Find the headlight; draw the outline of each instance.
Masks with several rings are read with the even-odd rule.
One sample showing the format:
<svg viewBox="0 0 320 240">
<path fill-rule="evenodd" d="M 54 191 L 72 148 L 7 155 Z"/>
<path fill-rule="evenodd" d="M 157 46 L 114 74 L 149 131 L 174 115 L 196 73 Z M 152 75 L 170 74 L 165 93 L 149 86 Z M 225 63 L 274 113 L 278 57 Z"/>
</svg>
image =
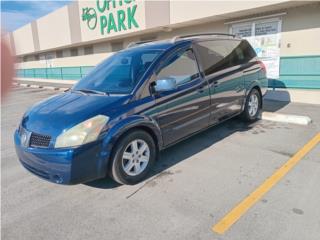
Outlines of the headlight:
<svg viewBox="0 0 320 240">
<path fill-rule="evenodd" d="M 56 140 L 55 144 L 55 148 L 70 147 L 82 145 L 96 140 L 98 137 L 101 131 L 110 118 L 102 115 L 98 115 L 83 122 L 82 122 L 68 130 L 59 135 Z"/>
</svg>

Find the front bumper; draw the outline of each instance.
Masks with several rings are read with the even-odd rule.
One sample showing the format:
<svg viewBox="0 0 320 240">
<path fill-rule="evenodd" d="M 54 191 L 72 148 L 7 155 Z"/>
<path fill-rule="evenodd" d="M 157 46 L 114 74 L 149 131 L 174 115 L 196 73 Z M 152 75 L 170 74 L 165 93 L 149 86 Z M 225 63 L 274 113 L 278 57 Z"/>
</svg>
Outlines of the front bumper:
<svg viewBox="0 0 320 240">
<path fill-rule="evenodd" d="M 60 184 L 74 184 L 86 182 L 100 178 L 105 177 L 107 170 L 107 166 L 110 152 L 105 150 L 106 143 L 101 140 L 75 148 L 65 148 L 61 149 L 47 148 L 35 148 L 22 146 L 19 134 L 17 130 L 14 135 L 15 148 L 20 161 L 25 168 L 34 174 L 48 181 Z"/>
</svg>

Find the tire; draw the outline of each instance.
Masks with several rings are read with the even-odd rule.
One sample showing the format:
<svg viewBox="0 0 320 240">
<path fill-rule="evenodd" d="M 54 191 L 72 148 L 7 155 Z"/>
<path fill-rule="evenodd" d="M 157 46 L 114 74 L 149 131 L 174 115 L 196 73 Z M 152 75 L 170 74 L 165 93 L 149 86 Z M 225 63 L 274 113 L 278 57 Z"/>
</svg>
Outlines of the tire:
<svg viewBox="0 0 320 240">
<path fill-rule="evenodd" d="M 261 113 L 262 105 L 262 98 L 260 92 L 256 89 L 255 88 L 251 90 L 247 97 L 245 102 L 245 106 L 241 116 L 242 119 L 247 122 L 251 122 L 256 121 Z"/>
<path fill-rule="evenodd" d="M 155 161 L 157 153 L 156 149 L 156 145 L 152 137 L 146 132 L 142 130 L 134 130 L 122 136 L 115 146 L 113 153 L 111 157 L 111 161 L 109 169 L 109 174 L 112 179 L 121 184 L 132 185 L 142 181 L 147 175 Z"/>
</svg>

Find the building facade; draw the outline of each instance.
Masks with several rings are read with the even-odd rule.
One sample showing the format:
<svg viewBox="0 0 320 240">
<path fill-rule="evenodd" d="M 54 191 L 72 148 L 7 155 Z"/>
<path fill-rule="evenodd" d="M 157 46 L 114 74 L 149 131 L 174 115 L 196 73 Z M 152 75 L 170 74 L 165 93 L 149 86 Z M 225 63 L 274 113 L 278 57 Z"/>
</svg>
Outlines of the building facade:
<svg viewBox="0 0 320 240">
<path fill-rule="evenodd" d="M 172 0 L 152 1 L 124 0 L 105 0 L 85 1 L 79 0 L 57 10 L 5 36 L 17 58 L 17 78 L 76 80 L 81 78 L 96 65 L 111 54 L 124 48 L 131 42 L 167 39 L 179 35 L 191 34 L 207 32 L 232 33 L 248 39 L 267 68 L 270 88 L 320 90 L 320 2 L 272 1 L 183 1 Z"/>
</svg>

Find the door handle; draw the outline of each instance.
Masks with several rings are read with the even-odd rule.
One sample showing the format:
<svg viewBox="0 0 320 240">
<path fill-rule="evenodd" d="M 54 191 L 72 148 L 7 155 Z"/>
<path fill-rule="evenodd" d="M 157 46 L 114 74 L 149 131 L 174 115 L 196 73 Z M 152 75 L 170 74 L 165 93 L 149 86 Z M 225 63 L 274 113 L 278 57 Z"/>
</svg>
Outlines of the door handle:
<svg viewBox="0 0 320 240">
<path fill-rule="evenodd" d="M 219 83 L 218 81 L 214 81 L 213 84 L 214 87 L 218 87 Z"/>
<path fill-rule="evenodd" d="M 200 86 L 198 89 L 199 94 L 200 93 L 203 93 L 204 91 L 204 86 Z"/>
</svg>

